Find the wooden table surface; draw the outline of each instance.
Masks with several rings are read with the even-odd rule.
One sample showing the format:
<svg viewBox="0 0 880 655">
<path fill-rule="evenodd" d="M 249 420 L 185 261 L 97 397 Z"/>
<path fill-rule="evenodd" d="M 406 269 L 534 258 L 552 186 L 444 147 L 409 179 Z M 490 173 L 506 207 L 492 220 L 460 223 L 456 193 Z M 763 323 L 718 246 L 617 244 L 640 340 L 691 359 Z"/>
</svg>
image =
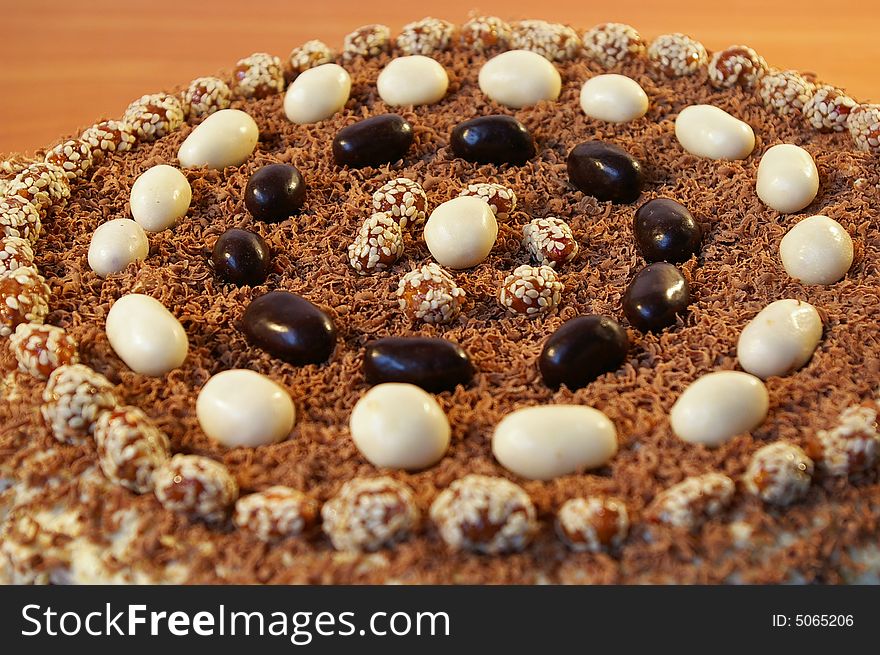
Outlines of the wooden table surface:
<svg viewBox="0 0 880 655">
<path fill-rule="evenodd" d="M 604 3 L 558 0 L 539 7 L 524 0 L 446 0 L 415 5 L 399 0 L 320 0 L 313 2 L 282 0 L 187 2 L 183 0 L 81 0 L 63 3 L 59 0 L 0 0 L 0 89 L 0 153 L 31 152 L 99 119 L 119 117 L 129 102 L 144 93 L 158 91 L 231 66 L 239 58 L 260 50 L 286 57 L 292 47 L 314 37 L 338 48 L 345 33 L 363 24 L 382 21 L 396 31 L 407 22 L 431 15 L 461 24 L 472 10 L 509 19 L 538 18 L 569 23 L 580 30 L 608 20 L 631 23 L 648 39 L 665 32 L 683 31 L 702 41 L 711 50 L 741 42 L 752 46 L 774 66 L 816 72 L 822 79 L 847 89 L 859 101 L 880 101 L 880 13 L 875 0 L 832 2 L 825 0 L 674 0 L 670 1 L 620 0 Z"/>
</svg>

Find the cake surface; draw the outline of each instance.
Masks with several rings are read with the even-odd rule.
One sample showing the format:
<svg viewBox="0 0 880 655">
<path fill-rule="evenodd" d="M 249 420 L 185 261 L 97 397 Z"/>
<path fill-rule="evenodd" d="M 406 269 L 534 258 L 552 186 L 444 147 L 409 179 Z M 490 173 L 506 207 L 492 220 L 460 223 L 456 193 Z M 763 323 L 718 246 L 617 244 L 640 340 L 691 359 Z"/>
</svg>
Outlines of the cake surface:
<svg viewBox="0 0 880 655">
<path fill-rule="evenodd" d="M 230 102 L 256 120 L 260 138 L 252 155 L 239 167 L 183 169 L 194 193 L 189 211 L 172 229 L 150 234 L 150 256 L 102 280 L 86 262 L 93 231 L 108 220 L 130 215 L 128 200 L 133 181 L 152 165 L 177 163 L 178 149 L 202 118 L 193 116 L 166 136 L 105 157 L 72 186 L 69 202 L 48 212 L 35 253 L 36 266 L 52 290 L 46 323 L 62 327 L 77 342 L 81 361 L 109 379 L 121 404 L 139 407 L 168 438 L 171 452 L 206 456 L 225 465 L 243 496 L 283 484 L 323 505 L 349 480 L 386 474 L 410 488 L 421 518 L 409 537 L 372 553 L 340 550 L 314 525 L 300 536 L 267 543 L 228 520 L 206 523 L 166 509 L 152 493 L 138 494 L 108 481 L 97 464 L 95 443 L 64 444 L 56 441 L 40 414 L 45 381 L 22 372 L 9 348 L 0 348 L 0 515 L 3 519 L 0 580 L 19 582 L 373 583 L 669 583 L 878 581 L 880 482 L 877 466 L 852 476 L 816 475 L 803 501 L 782 507 L 767 505 L 738 486 L 728 506 L 690 530 L 646 521 L 655 497 L 688 477 L 719 472 L 739 481 L 759 448 L 778 441 L 808 447 L 818 431 L 832 429 L 845 408 L 874 402 L 880 380 L 880 268 L 880 157 L 857 149 L 847 131 L 819 132 L 800 115 L 780 115 L 767 108 L 754 88 L 713 88 L 704 62 L 693 74 L 670 78 L 638 52 L 608 67 L 582 54 L 553 63 L 563 79 L 560 98 L 513 111 L 485 97 L 477 82 L 480 67 L 499 49 L 480 53 L 454 39 L 450 47 L 430 54 L 449 74 L 449 89 L 436 105 L 387 107 L 378 94 L 375 80 L 397 51 L 337 60 L 351 74 L 351 97 L 340 112 L 318 123 L 298 125 L 285 118 L 282 93 Z M 453 274 L 466 295 L 460 316 L 446 326 L 411 321 L 400 310 L 395 292 L 401 275 L 433 260 L 418 229 L 405 233 L 403 256 L 386 270 L 358 276 L 345 251 L 370 213 L 374 190 L 402 176 L 425 188 L 429 212 L 473 183 L 499 183 L 516 191 L 517 208 L 498 223 L 498 238 L 485 262 Z M 369 387 L 362 372 L 363 350 L 376 338 L 414 335 L 447 338 L 467 351 L 476 370 L 471 384 L 435 395 L 451 424 L 451 446 L 439 463 L 417 472 L 378 470 L 359 453 L 348 428 L 353 407 Z M 713 449 L 676 438 L 668 419 L 671 407 L 688 385 L 705 373 L 737 369 L 736 343 L 743 327 L 765 306 L 784 297 L 807 301 L 821 311 L 823 338 L 807 365 L 786 377 L 768 377 L 769 413 L 762 425 Z M 545 481 L 523 479 L 505 470 L 493 456 L 491 438 L 497 423 L 517 408 L 554 402 L 586 405 L 603 411 L 617 428 L 618 451 L 606 466 Z M 691 286 L 691 303 L 676 324 L 656 334 L 636 330 L 623 318 L 622 296 L 644 263 L 631 233 L 634 212 L 645 200 L 668 197 L 686 206 L 703 228 L 702 249 L 679 267 Z M 488 555 L 449 549 L 428 512 L 437 495 L 468 474 L 507 477 L 522 487 L 536 507 L 538 532 L 522 551 Z M 288 389 L 296 407 L 296 423 L 289 439 L 256 448 L 226 448 L 204 435 L 196 414 L 196 397 L 211 376 L 236 367 L 260 372 Z M 324 309 L 338 329 L 337 347 L 327 363 L 294 366 L 249 345 L 240 323 L 250 301 L 273 289 L 294 292 Z M 613 317 L 626 328 L 630 344 L 624 365 L 576 391 L 548 389 L 536 364 L 545 341 L 564 321 L 585 313 Z M 103 328 L 111 305 L 129 292 L 150 295 L 171 311 L 185 328 L 190 350 L 182 366 L 158 378 L 135 373 L 117 357 Z M 580 248 L 574 260 L 556 268 L 564 289 L 556 311 L 534 319 L 510 315 L 496 300 L 496 288 L 509 273 L 530 259 L 521 246 L 523 225 L 550 215 L 567 221 Z M 787 274 L 778 257 L 779 241 L 798 219 L 824 214 L 843 224 L 855 243 L 855 259 L 844 280 L 825 286 L 799 284 Z M 590 139 L 619 145 L 643 164 L 647 183 L 636 203 L 614 204 L 585 195 L 570 185 L 565 162 L 570 149 Z M 806 210 L 783 215 L 763 204 L 754 191 L 761 155 L 779 143 L 800 145 L 813 156 L 819 171 L 820 192 Z M 462 121 L 490 114 L 511 114 L 530 129 L 538 152 L 521 166 L 470 163 L 452 154 L 449 133 Z M 400 163 L 356 169 L 335 164 L 331 148 L 336 132 L 360 118 L 396 112 L 413 126 L 414 142 Z M 755 151 L 746 159 L 726 161 L 691 156 L 675 139 L 674 120 L 686 106 L 711 103 L 753 127 Z M 625 502 L 632 528 L 611 552 L 575 552 L 556 535 L 555 513 L 571 498 L 608 494 Z M 273 162 L 294 164 L 308 186 L 302 213 L 279 223 L 255 221 L 243 203 L 251 174 Z M 218 280 L 210 260 L 215 240 L 233 226 L 258 232 L 274 253 L 265 284 L 239 287 Z M 645 117 L 621 124 L 589 119 L 577 98 L 584 80 L 610 71 L 631 77 L 651 99 Z"/>
</svg>

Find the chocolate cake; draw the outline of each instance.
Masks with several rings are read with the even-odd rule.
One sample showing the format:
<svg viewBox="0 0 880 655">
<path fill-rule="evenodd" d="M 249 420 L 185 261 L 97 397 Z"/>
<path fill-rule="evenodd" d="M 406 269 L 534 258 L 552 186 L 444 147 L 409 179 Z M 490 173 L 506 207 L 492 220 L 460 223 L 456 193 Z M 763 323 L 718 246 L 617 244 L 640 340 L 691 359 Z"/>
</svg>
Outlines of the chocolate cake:
<svg viewBox="0 0 880 655">
<path fill-rule="evenodd" d="M 346 37 L 340 53 L 312 40 L 284 60 L 260 52 L 238 62 L 232 71 L 134 102 L 121 120 L 102 122 L 31 159 L 12 155 L 2 166 L 0 277 L 0 581 L 18 583 L 746 583 L 879 581 L 880 437 L 877 432 L 880 290 L 880 106 L 860 104 L 806 72 L 777 71 L 745 45 L 714 53 L 680 33 L 646 42 L 632 27 L 608 23 L 584 32 L 545 22 L 476 18 L 459 27 L 432 18 L 409 25 L 395 39 L 385 26 L 364 26 Z"/>
</svg>

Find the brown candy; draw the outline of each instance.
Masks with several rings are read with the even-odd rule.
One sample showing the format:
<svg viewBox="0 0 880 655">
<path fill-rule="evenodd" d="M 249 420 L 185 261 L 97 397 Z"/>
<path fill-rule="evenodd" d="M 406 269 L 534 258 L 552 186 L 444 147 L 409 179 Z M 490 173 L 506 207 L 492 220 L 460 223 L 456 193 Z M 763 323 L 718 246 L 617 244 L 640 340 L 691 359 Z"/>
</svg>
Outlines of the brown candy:
<svg viewBox="0 0 880 655">
<path fill-rule="evenodd" d="M 238 97 L 251 99 L 261 99 L 284 91 L 284 75 L 280 58 L 266 53 L 255 53 L 238 61 L 233 72 L 233 81 L 232 91 Z"/>
<path fill-rule="evenodd" d="M 387 26 L 379 24 L 372 24 L 360 27 L 344 37 L 343 58 L 348 60 L 354 57 L 374 57 L 388 51 L 390 43 L 390 30 Z"/>
<path fill-rule="evenodd" d="M 498 300 L 500 305 L 510 313 L 526 315 L 531 318 L 551 312 L 558 306 L 564 286 L 558 279 L 554 270 L 548 266 L 543 265 L 539 266 L 522 265 L 505 278 L 498 290 Z"/>
<path fill-rule="evenodd" d="M 477 183 L 475 184 L 470 184 L 460 192 L 459 196 L 475 196 L 485 201 L 491 208 L 497 220 L 502 221 L 507 220 L 515 210 L 517 205 L 517 198 L 515 192 L 510 188 L 500 184 L 492 183 Z"/>
<path fill-rule="evenodd" d="M 79 359 L 76 344 L 71 337 L 66 334 L 65 330 L 59 327 L 34 323 L 21 323 L 10 337 L 10 347 L 16 358 L 21 371 L 26 372 L 39 379 L 47 379 L 54 370 L 61 366 L 78 363 Z"/>
<path fill-rule="evenodd" d="M 70 188 L 66 173 L 60 166 L 49 162 L 34 162 L 16 176 L 12 184 L 13 189 L 9 192 L 32 203 L 41 213 L 45 213 L 52 205 L 62 205 L 70 198 Z"/>
<path fill-rule="evenodd" d="M 413 226 L 418 226 L 425 222 L 427 207 L 427 198 L 425 192 L 419 184 L 407 178 L 402 177 L 387 182 L 374 193 L 372 199 L 373 212 L 389 214 L 403 229 Z"/>
<path fill-rule="evenodd" d="M 680 77 L 693 74 L 708 63 L 708 57 L 705 49 L 702 44 L 686 35 L 679 33 L 660 35 L 648 47 L 647 54 L 649 59 L 657 70 L 669 77 Z"/>
<path fill-rule="evenodd" d="M 193 80 L 184 92 L 182 98 L 182 105 L 185 115 L 189 117 L 202 117 L 230 107 L 232 99 L 232 92 L 226 82 L 216 77 L 200 77 Z"/>
<path fill-rule="evenodd" d="M 507 47 L 512 37 L 512 30 L 510 25 L 500 18 L 493 16 L 481 16 L 470 19 L 461 26 L 460 35 L 461 43 L 477 52 L 482 52 L 496 48 L 502 49 Z"/>
<path fill-rule="evenodd" d="M 571 550 L 578 552 L 599 552 L 620 546 L 628 534 L 630 522 L 625 504 L 621 500 L 614 498 L 588 497 L 568 500 L 558 511 L 556 526 L 559 536 Z"/>
<path fill-rule="evenodd" d="M 735 484 L 728 476 L 718 473 L 709 473 L 690 477 L 658 494 L 647 509 L 647 518 L 651 521 L 689 530 L 696 530 L 707 520 L 717 515 L 731 503 L 735 489 Z"/>
<path fill-rule="evenodd" d="M 33 266 L 34 260 L 34 252 L 30 243 L 25 239 L 13 236 L 0 237 L 0 275 L 26 266 Z"/>
<path fill-rule="evenodd" d="M 396 39 L 396 47 L 405 55 L 421 55 L 428 56 L 447 49 L 451 41 L 455 29 L 453 24 L 447 21 L 430 17 L 410 23 L 404 26 Z"/>
<path fill-rule="evenodd" d="M 80 138 L 91 146 L 94 159 L 102 158 L 106 152 L 128 152 L 136 145 L 136 138 L 131 129 L 127 124 L 121 121 L 111 120 L 100 122 L 85 130 Z"/>
<path fill-rule="evenodd" d="M 846 476 L 871 470 L 880 459 L 880 434 L 878 430 L 877 411 L 874 407 L 854 406 L 846 409 L 841 413 L 836 426 L 829 430 L 821 430 L 807 439 L 806 454 L 813 459 L 824 473 L 834 476 Z"/>
<path fill-rule="evenodd" d="M 348 248 L 349 262 L 358 274 L 366 275 L 387 269 L 399 259 L 403 252 L 403 237 L 400 225 L 395 220 L 392 216 L 386 213 L 375 213 L 362 224 L 354 241 Z"/>
<path fill-rule="evenodd" d="M 161 466 L 153 475 L 154 492 L 158 500 L 166 509 L 181 513 L 191 518 L 212 522 L 221 521 L 227 517 L 238 496 L 238 484 L 225 465 L 202 456 L 177 454 Z"/>
<path fill-rule="evenodd" d="M 93 165 L 92 147 L 85 141 L 80 139 L 66 141 L 59 144 L 46 153 L 45 161 L 62 169 L 69 180 L 74 181 L 85 176 Z"/>
<path fill-rule="evenodd" d="M 845 131 L 850 112 L 856 107 L 856 102 L 841 90 L 828 85 L 821 85 L 804 105 L 802 111 L 804 117 L 810 125 L 819 131 L 824 133 Z"/>
<path fill-rule="evenodd" d="M 148 417 L 139 408 L 124 406 L 102 413 L 95 424 L 94 435 L 97 446 L 99 463 L 104 473 L 109 480 L 137 493 L 146 493 L 153 489 L 153 475 L 169 458 L 170 448 L 167 436 L 152 424 Z"/>
<path fill-rule="evenodd" d="M 750 47 L 741 45 L 735 45 L 714 53 L 709 63 L 708 74 L 710 83 L 717 88 L 730 88 L 736 86 L 740 86 L 747 89 L 755 86 L 760 78 L 768 71 L 767 62 Z"/>
<path fill-rule="evenodd" d="M 178 129 L 184 123 L 184 116 L 183 109 L 177 97 L 163 93 L 145 95 L 130 104 L 126 110 L 123 119 L 137 139 L 148 142 L 161 138 Z"/>
<path fill-rule="evenodd" d="M 106 378 L 85 365 L 72 364 L 60 366 L 51 373 L 43 393 L 44 404 L 41 409 L 43 418 L 55 437 L 59 442 L 76 445 L 83 443 L 87 437 L 93 433 L 95 423 L 102 412 L 113 409 L 118 405 L 111 383 Z"/>
<path fill-rule="evenodd" d="M 523 227 L 523 237 L 522 244 L 534 262 L 554 268 L 562 264 L 572 261 L 577 256 L 579 247 L 568 224 L 561 219 L 555 217 L 535 218 Z"/>
<path fill-rule="evenodd" d="M 20 238 L 26 240 L 32 245 L 36 243 L 42 230 L 42 224 L 39 211 L 35 205 L 17 194 L 0 199 L 0 230 L 3 236 Z"/>
<path fill-rule="evenodd" d="M 792 444 L 781 442 L 777 442 L 763 447 L 754 454 L 747 470 L 743 477 L 743 483 L 746 490 L 760 498 L 766 503 L 783 506 L 791 504 L 803 498 L 809 489 L 814 469 L 813 462 L 802 449 Z"/>
<path fill-rule="evenodd" d="M 401 279 L 396 293 L 401 310 L 413 321 L 423 321 L 430 324 L 446 324 L 451 322 L 459 315 L 465 296 L 464 290 L 457 286 L 451 275 L 437 264 L 432 262 L 404 275 Z"/>
<path fill-rule="evenodd" d="M 584 51 L 587 56 L 606 68 L 613 68 L 628 59 L 644 55 L 646 50 L 645 42 L 637 31 L 629 25 L 620 23 L 602 23 L 588 30 L 583 37 Z"/>
<path fill-rule="evenodd" d="M 317 503 L 302 492 L 285 486 L 273 486 L 262 491 L 241 497 L 235 505 L 234 522 L 240 529 L 251 531 L 259 540 L 271 542 L 293 536 L 299 536 L 316 524 L 318 516 Z"/>
<path fill-rule="evenodd" d="M 573 59 L 580 51 L 583 43 L 575 30 L 565 25 L 539 20 L 523 20 L 512 24 L 511 48 L 531 51 L 541 55 L 551 61 L 567 61 Z"/>
<path fill-rule="evenodd" d="M 33 266 L 24 266 L 0 275 L 0 337 L 6 337 L 13 333 L 20 324 L 27 323 L 42 323 L 49 310 L 50 289 L 43 278 Z"/>
</svg>

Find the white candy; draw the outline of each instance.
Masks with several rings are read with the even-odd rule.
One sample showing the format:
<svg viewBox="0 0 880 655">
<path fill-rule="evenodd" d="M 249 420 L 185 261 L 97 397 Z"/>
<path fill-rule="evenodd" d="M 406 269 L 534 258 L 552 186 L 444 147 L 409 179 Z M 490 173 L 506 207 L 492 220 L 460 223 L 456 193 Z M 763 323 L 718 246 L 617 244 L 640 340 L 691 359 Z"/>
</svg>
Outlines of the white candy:
<svg viewBox="0 0 880 655">
<path fill-rule="evenodd" d="M 149 250 L 148 238 L 142 227 L 134 221 L 129 219 L 113 219 L 99 226 L 93 234 L 88 251 L 88 261 L 90 268 L 102 278 L 125 269 L 131 262 L 146 260 Z"/>
<path fill-rule="evenodd" d="M 768 206 L 782 213 L 791 213 L 799 211 L 809 205 L 817 195 L 819 184 L 818 170 L 812 157 L 806 150 L 792 144 L 781 144 L 772 147 L 764 154 L 760 162 L 757 173 L 756 192 L 760 199 Z"/>
<path fill-rule="evenodd" d="M 839 223 L 824 215 L 816 215 L 803 220 L 790 229 L 780 242 L 779 252 L 784 268 L 789 275 L 805 284 L 827 285 L 835 283 L 844 277 L 853 263 L 853 243 L 849 234 Z"/>
<path fill-rule="evenodd" d="M 349 99 L 351 86 L 351 78 L 347 71 L 337 64 L 327 63 L 301 72 L 287 90 L 284 100 L 284 110 L 288 119 L 297 124 L 317 123 L 330 117 L 342 109 Z"/>
<path fill-rule="evenodd" d="M 750 431 L 760 425 L 766 417 L 769 405 L 768 391 L 761 380 L 749 374 L 736 371 L 721 371 L 704 375 L 691 384 L 682 394 L 671 409 L 670 420 L 674 433 L 686 442 L 716 447 L 738 434 Z"/>
<path fill-rule="evenodd" d="M 496 427 L 492 441 L 492 447 L 495 457 L 505 468 L 518 475 L 530 479 L 549 480 L 560 476 L 604 466 L 617 451 L 617 437 L 614 425 L 602 412 L 589 407 L 576 405 L 544 405 L 517 410 L 506 416 Z"/>
<path fill-rule="evenodd" d="M 782 299 L 769 304 L 762 310 L 745 326 L 738 340 L 737 355 L 741 367 L 747 372 L 764 379 L 773 376 L 784 376 L 797 370 L 807 363 L 821 340 L 823 327 L 819 313 L 811 304 L 793 299 Z"/>
<path fill-rule="evenodd" d="M 188 341 L 186 333 L 180 323 L 160 302 L 149 296 L 138 294 L 130 294 L 122 297 L 115 302 L 108 313 L 106 321 L 106 333 L 112 348 L 128 367 L 135 372 L 150 376 L 160 376 L 180 366 L 185 359 L 188 351 Z"/>
<path fill-rule="evenodd" d="M 580 95 L 580 105 L 585 114 L 592 118 L 605 121 L 620 123 L 634 120 L 645 115 L 648 109 L 649 103 L 648 97 L 640 85 L 634 80 L 626 76 L 615 74 L 604 74 L 591 78 L 583 84 Z"/>
<path fill-rule="evenodd" d="M 177 168 L 163 164 L 152 167 L 139 176 L 132 186 L 130 194 L 130 206 L 133 218 L 141 227 L 150 232 L 157 232 L 170 228 L 188 212 L 192 197 L 192 190 L 186 177 Z"/>
<path fill-rule="evenodd" d="M 443 66 L 433 59 L 425 56 L 415 55 L 395 58 L 378 75 L 377 86 L 379 94 L 384 102 L 391 106 L 424 105 L 436 103 L 445 96 L 448 86 L 448 76 Z"/>
<path fill-rule="evenodd" d="M 441 204 L 432 212 L 424 228 L 424 239 L 434 259 L 442 266 L 454 269 L 463 269 L 475 266 L 485 260 L 494 245 L 498 231 L 497 221 L 491 207 L 483 200 L 474 196 L 461 196 Z"/>
<path fill-rule="evenodd" d="M 196 405 L 197 417 L 204 433 L 212 439 L 229 448 L 244 447 L 252 448 L 281 441 L 289 435 L 295 422 L 295 409 L 292 399 L 286 390 L 269 378 L 253 371 L 242 369 L 232 369 L 217 374 L 210 378 L 199 393 Z"/>
<path fill-rule="evenodd" d="M 533 105 L 543 100 L 557 100 L 561 89 L 561 76 L 551 62 L 534 52 L 523 50 L 511 50 L 495 56 L 483 65 L 479 73 L 479 85 L 482 92 L 494 101 L 511 108 L 520 108 Z"/>
<path fill-rule="evenodd" d="M 746 123 L 734 117 L 720 108 L 710 105 L 693 105 L 681 110 L 675 122 L 675 135 L 684 149 L 694 155 L 711 159 L 733 160 L 744 159 L 750 155 L 755 145 L 755 136 L 751 127 Z"/>
<path fill-rule="evenodd" d="M 193 130 L 179 148 L 178 156 L 181 166 L 188 168 L 205 166 L 209 168 L 220 169 L 230 166 L 239 166 L 252 154 L 259 137 L 259 130 L 254 120 L 245 112 L 233 109 L 223 109 L 209 116 Z"/>
<path fill-rule="evenodd" d="M 350 427 L 353 441 L 363 456 L 376 467 L 409 470 L 422 469 L 431 466 L 441 459 L 448 449 L 451 431 L 447 418 L 434 397 L 415 385 L 398 383 L 385 383 L 373 387 L 355 405 L 350 420 Z"/>
</svg>

